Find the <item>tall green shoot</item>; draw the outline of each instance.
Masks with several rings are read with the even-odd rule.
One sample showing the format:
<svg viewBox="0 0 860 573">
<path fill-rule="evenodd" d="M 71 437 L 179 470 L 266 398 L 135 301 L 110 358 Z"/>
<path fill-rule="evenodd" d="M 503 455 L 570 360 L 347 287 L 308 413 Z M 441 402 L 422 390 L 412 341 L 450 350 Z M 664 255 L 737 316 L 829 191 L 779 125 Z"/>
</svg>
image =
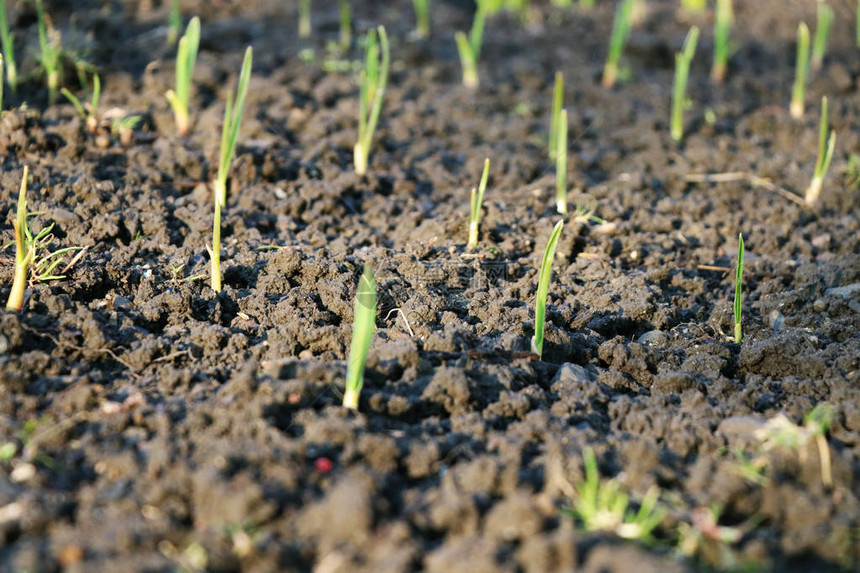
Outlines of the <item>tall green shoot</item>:
<svg viewBox="0 0 860 573">
<path fill-rule="evenodd" d="M 812 70 L 818 70 L 821 68 L 826 51 L 828 39 L 834 16 L 834 11 L 824 0 L 817 0 L 817 21 L 815 34 L 813 42 L 812 52 L 810 64 Z"/>
<path fill-rule="evenodd" d="M 389 73 L 390 54 L 388 38 L 384 26 L 380 26 L 375 30 L 368 30 L 366 42 L 365 66 L 361 73 L 359 121 L 359 129 L 358 138 L 354 148 L 354 162 L 356 173 L 362 176 L 367 172 L 369 152 L 375 130 L 380 116 Z"/>
<path fill-rule="evenodd" d="M 737 344 L 741 344 L 742 340 L 742 283 L 744 255 L 744 242 L 742 232 L 739 236 L 735 281 L 734 309 L 734 340 Z"/>
<path fill-rule="evenodd" d="M 545 315 L 549 283 L 551 275 L 552 265 L 558 243 L 564 224 L 563 220 L 559 220 L 553 230 L 547 243 L 541 266 L 539 277 L 535 306 L 535 330 L 533 338 L 531 342 L 531 352 L 540 358 L 542 354 L 544 339 Z"/>
<path fill-rule="evenodd" d="M 808 75 L 808 70 L 810 58 L 810 46 L 809 29 L 805 23 L 801 22 L 798 27 L 797 40 L 796 63 L 796 72 L 795 79 L 790 106 L 790 114 L 793 119 L 800 119 L 803 117 L 805 109 L 805 92 Z"/>
<path fill-rule="evenodd" d="M 555 159 L 558 146 L 558 130 L 563 102 L 563 96 L 564 89 L 563 76 L 561 72 L 556 72 L 554 84 L 552 106 L 552 112 L 549 132 L 548 149 L 550 159 Z"/>
<path fill-rule="evenodd" d="M 89 133 L 95 133 L 98 128 L 99 119 L 98 117 L 101 86 L 99 74 L 93 75 L 93 91 L 91 100 L 88 110 L 77 97 L 65 87 L 61 88 L 61 92 L 74 107 L 86 124 L 86 128 Z"/>
<path fill-rule="evenodd" d="M 14 38 L 9 29 L 6 15 L 5 0 L 0 0 L 0 47 L 2 47 L 2 53 L 6 74 L 6 80 L 13 92 L 16 92 L 18 83 L 16 62 L 14 56 Z M 4 76 L 0 72 L 0 82 L 1 84 Z"/>
<path fill-rule="evenodd" d="M 568 122 L 567 109 L 562 109 L 557 128 L 556 172 L 556 196 L 557 212 L 560 214 L 567 214 L 567 167 L 568 145 Z"/>
<path fill-rule="evenodd" d="M 363 384 L 364 374 L 367 356 L 375 326 L 377 310 L 377 299 L 375 278 L 369 265 L 366 265 L 359 281 L 354 304 L 354 321 L 352 338 L 348 360 L 343 407 L 357 410 L 359 397 Z"/>
<path fill-rule="evenodd" d="M 168 35 L 167 40 L 169 45 L 172 45 L 176 43 L 181 30 L 182 18 L 180 7 L 180 0 L 170 0 L 170 7 L 168 17 Z"/>
<path fill-rule="evenodd" d="M 637 0 L 621 0 L 616 9 L 610 41 L 608 56 L 603 70 L 602 85 L 606 88 L 611 88 L 615 85 L 619 72 L 619 62 L 631 29 L 634 4 Z"/>
<path fill-rule="evenodd" d="M 29 168 L 25 165 L 18 198 L 16 216 L 13 225 L 16 249 L 16 261 L 13 285 L 6 306 L 7 311 L 21 312 L 23 308 L 25 292 L 28 280 L 29 268 L 35 258 L 35 249 L 32 244 L 27 221 L 27 206 L 26 197 Z"/>
<path fill-rule="evenodd" d="M 350 4 L 348 0 L 339 0 L 339 41 L 341 50 L 348 51 L 352 43 L 352 12 Z"/>
<path fill-rule="evenodd" d="M 414 33 L 415 36 L 419 38 L 425 38 L 429 36 L 430 30 L 430 23 L 429 8 L 430 0 L 413 0 L 413 4 L 416 20 L 416 27 Z"/>
<path fill-rule="evenodd" d="M 473 188 L 471 194 L 471 210 L 467 249 L 473 249 L 477 247 L 480 219 L 483 200 L 487 185 L 490 165 L 490 161 L 487 157 L 485 161 L 480 183 L 478 188 Z"/>
<path fill-rule="evenodd" d="M 836 140 L 836 134 L 835 130 L 831 130 L 828 138 L 828 101 L 826 96 L 822 97 L 819 136 L 818 155 L 812 180 L 805 194 L 805 203 L 810 206 L 816 205 L 822 189 L 824 178 L 829 168 L 830 163 L 833 157 Z"/>
<path fill-rule="evenodd" d="M 456 32 L 455 38 L 462 67 L 462 84 L 470 89 L 477 89 L 479 85 L 479 77 L 477 69 L 477 65 L 482 47 L 483 35 L 487 12 L 483 1 L 479 0 L 471 29 L 468 37 L 461 31 Z"/>
<path fill-rule="evenodd" d="M 188 135 L 191 126 L 189 110 L 192 79 L 198 53 L 200 37 L 200 21 L 198 17 L 193 17 L 189 23 L 185 34 L 179 41 L 177 51 L 175 76 L 175 90 L 167 90 L 166 96 L 173 110 L 178 133 L 182 136 Z"/>
<path fill-rule="evenodd" d="M 311 4 L 310 0 L 300 0 L 299 5 L 299 13 L 298 32 L 300 38 L 306 38 L 310 36 L 311 32 Z"/>
<path fill-rule="evenodd" d="M 220 248 L 221 220 L 221 210 L 226 202 L 226 183 L 235 152 L 250 79 L 253 56 L 253 49 L 249 46 L 246 50 L 241 70 L 236 93 L 235 101 L 232 92 L 228 90 L 222 134 L 219 165 L 217 177 L 213 184 L 214 205 L 213 242 L 210 252 L 211 266 L 211 287 L 217 292 L 221 292 Z"/>
<path fill-rule="evenodd" d="M 676 53 L 676 67 L 674 80 L 670 129 L 672 139 L 676 142 L 680 142 L 684 136 L 683 111 L 687 104 L 686 88 L 691 62 L 696 50 L 699 34 L 699 29 L 694 25 L 686 36 L 681 53 Z"/>
<path fill-rule="evenodd" d="M 712 82 L 719 84 L 723 82 L 726 74 L 731 50 L 730 43 L 730 37 L 731 31 L 734 21 L 733 4 L 732 0 L 717 0 L 714 25 L 715 47 L 713 64 L 711 74 Z"/>
<path fill-rule="evenodd" d="M 36 5 L 38 24 L 39 40 L 41 52 L 40 62 L 46 74 L 49 95 L 48 100 L 50 106 L 55 103 L 62 73 L 62 46 L 59 32 L 49 25 L 44 11 L 43 0 L 36 0 Z"/>
</svg>

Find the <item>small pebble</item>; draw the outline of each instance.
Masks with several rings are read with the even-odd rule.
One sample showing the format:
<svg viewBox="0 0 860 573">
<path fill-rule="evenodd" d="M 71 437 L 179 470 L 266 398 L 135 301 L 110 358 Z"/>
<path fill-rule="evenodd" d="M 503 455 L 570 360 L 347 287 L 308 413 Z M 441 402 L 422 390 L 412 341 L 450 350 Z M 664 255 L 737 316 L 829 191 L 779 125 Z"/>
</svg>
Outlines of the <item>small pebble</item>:
<svg viewBox="0 0 860 573">
<path fill-rule="evenodd" d="M 10 475 L 11 482 L 19 483 L 28 481 L 34 477 L 36 473 L 36 469 L 34 465 L 29 463 L 23 463 L 14 468 Z"/>
</svg>

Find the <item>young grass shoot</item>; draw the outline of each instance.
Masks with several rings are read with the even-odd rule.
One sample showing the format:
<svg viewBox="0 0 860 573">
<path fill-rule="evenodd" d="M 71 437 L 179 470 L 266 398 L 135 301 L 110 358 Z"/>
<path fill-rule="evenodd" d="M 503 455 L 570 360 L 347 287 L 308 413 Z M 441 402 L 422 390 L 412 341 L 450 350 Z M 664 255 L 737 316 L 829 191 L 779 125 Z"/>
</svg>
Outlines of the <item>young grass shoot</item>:
<svg viewBox="0 0 860 573">
<path fill-rule="evenodd" d="M 814 206 L 817 202 L 821 192 L 824 180 L 834 153 L 836 138 L 836 134 L 835 130 L 831 130 L 828 138 L 828 101 L 826 96 L 823 96 L 821 104 L 821 114 L 819 132 L 819 136 L 818 155 L 812 180 L 805 193 L 805 203 L 810 206 Z"/>
<path fill-rule="evenodd" d="M 713 64 L 711 74 L 712 82 L 719 84 L 724 81 L 728 66 L 728 61 L 731 54 L 730 38 L 731 30 L 734 21 L 733 4 L 733 0 L 717 0 L 716 5 L 714 28 L 715 43 Z"/>
<path fill-rule="evenodd" d="M 167 40 L 169 45 L 174 45 L 179 37 L 179 34 L 181 30 L 182 18 L 180 7 L 180 0 L 170 0 L 170 7 L 168 17 L 168 35 Z"/>
<path fill-rule="evenodd" d="M 3 80 L 4 66 L 3 57 L 0 53 L 0 112 L 2 112 L 4 84 Z"/>
<path fill-rule="evenodd" d="M 638 512 L 629 507 L 629 495 L 623 491 L 616 478 L 601 483 L 595 455 L 591 448 L 586 448 L 583 452 L 583 460 L 585 472 L 585 480 L 575 488 L 577 494 L 572 509 L 567 512 L 575 517 L 586 531 L 600 531 L 609 532 L 625 539 L 648 541 L 652 539 L 652 532 L 663 520 L 667 514 L 666 510 L 659 505 L 659 489 L 654 485 L 648 490 L 640 503 Z"/>
<path fill-rule="evenodd" d="M 191 93 L 191 84 L 199 48 L 200 34 L 200 19 L 194 16 L 188 24 L 185 35 L 179 41 L 177 51 L 175 75 L 175 90 L 168 90 L 165 95 L 173 110 L 178 133 L 182 136 L 188 135 L 191 126 L 189 110 L 189 105 Z"/>
<path fill-rule="evenodd" d="M 300 38 L 306 38 L 310 36 L 311 32 L 311 0 L 299 0 L 299 13 L 298 32 Z"/>
<path fill-rule="evenodd" d="M 62 73 L 62 57 L 63 53 L 59 32 L 50 25 L 45 14 L 43 6 L 43 0 L 36 0 L 36 7 L 38 23 L 39 42 L 41 52 L 40 63 L 46 75 L 48 91 L 48 102 L 51 106 L 55 103 Z"/>
<path fill-rule="evenodd" d="M 618 5 L 616 9 L 610 41 L 608 56 L 603 70 L 602 85 L 606 88 L 612 88 L 615 84 L 619 75 L 619 62 L 631 30 L 633 10 L 636 0 L 622 0 Z"/>
<path fill-rule="evenodd" d="M 6 15 L 5 0 L 0 0 L 0 47 L 2 47 L 2 54 L 5 70 L 6 80 L 13 92 L 17 92 L 17 69 L 14 54 L 14 38 L 9 29 Z M 0 70 L 0 83 L 2 83 L 3 77 L 2 70 Z"/>
<path fill-rule="evenodd" d="M 390 58 L 389 44 L 387 34 L 384 26 L 379 26 L 377 30 L 369 29 L 366 39 L 365 65 L 360 77 L 360 94 L 359 127 L 358 139 L 354 147 L 354 162 L 356 173 L 360 175 L 366 174 L 370 148 L 375 130 L 379 120 L 388 79 Z"/>
<path fill-rule="evenodd" d="M 414 31 L 415 38 L 425 38 L 429 36 L 430 30 L 430 23 L 429 8 L 430 0 L 413 0 L 413 4 L 416 20 L 416 27 Z"/>
<path fill-rule="evenodd" d="M 834 11 L 824 0 L 817 0 L 817 21 L 815 34 L 813 42 L 812 52 L 810 64 L 812 70 L 818 71 L 822 65 L 826 51 L 828 39 L 834 16 Z"/>
<path fill-rule="evenodd" d="M 479 77 L 477 69 L 477 64 L 482 47 L 483 35 L 487 13 L 487 9 L 482 1 L 478 1 L 474 20 L 468 37 L 462 31 L 458 31 L 455 36 L 462 69 L 462 81 L 464 86 L 473 90 L 479 88 Z"/>
<path fill-rule="evenodd" d="M 563 76 L 561 72 L 556 72 L 555 77 L 553 93 L 551 122 L 550 123 L 548 146 L 549 158 L 553 161 L 556 157 L 558 146 L 558 131 L 561 118 L 561 112 L 563 104 L 563 95 L 564 89 Z"/>
<path fill-rule="evenodd" d="M 683 112 L 687 104 L 686 88 L 691 62 L 696 50 L 699 34 L 699 27 L 693 26 L 686 36 L 681 53 L 676 53 L 676 65 L 674 81 L 670 127 L 671 137 L 676 142 L 680 142 L 684 136 Z"/>
<path fill-rule="evenodd" d="M 357 410 L 359 397 L 363 384 L 364 374 L 367 356 L 375 326 L 377 310 L 377 299 L 375 279 L 371 267 L 366 265 L 359 282 L 354 304 L 354 326 L 347 367 L 345 390 L 342 406 L 346 408 Z"/>
<path fill-rule="evenodd" d="M 563 220 L 559 220 L 553 230 L 547 243 L 540 270 L 535 306 L 535 330 L 533 338 L 531 342 L 531 352 L 541 358 L 543 349 L 546 305 L 549 283 L 551 275 L 553 261 L 558 243 L 564 224 Z"/>
<path fill-rule="evenodd" d="M 810 46 L 809 29 L 805 23 L 801 22 L 798 27 L 797 40 L 796 63 L 796 72 L 795 79 L 790 106 L 790 114 L 793 119 L 800 119 L 803 117 L 805 109 L 805 92 L 808 75 L 808 69 L 810 58 Z"/>
<path fill-rule="evenodd" d="M 475 249 L 477 246 L 479 229 L 483 200 L 487 185 L 489 172 L 490 161 L 487 157 L 485 161 L 480 183 L 478 188 L 473 188 L 471 194 L 471 212 L 468 238 L 467 249 Z"/>
<path fill-rule="evenodd" d="M 563 215 L 567 214 L 567 180 L 568 132 L 568 121 L 567 110 L 563 109 L 560 114 L 559 121 L 557 126 L 556 163 L 556 200 L 557 212 Z"/>
<path fill-rule="evenodd" d="M 348 0 L 339 0 L 339 42 L 341 50 L 345 52 L 349 49 L 352 43 L 352 12 L 350 4 Z"/>
<path fill-rule="evenodd" d="M 739 233 L 739 240 L 737 258 L 735 279 L 734 312 L 734 341 L 738 344 L 742 344 L 742 282 L 743 272 L 744 250 L 744 242 L 742 233 Z"/>
<path fill-rule="evenodd" d="M 61 89 L 61 93 L 75 108 L 78 113 L 85 122 L 87 132 L 94 133 L 98 130 L 99 116 L 99 104 L 101 87 L 99 74 L 97 74 L 93 76 L 93 91 L 91 101 L 87 107 L 71 92 L 65 87 Z"/>
<path fill-rule="evenodd" d="M 68 247 L 50 251 L 50 244 L 53 239 L 52 231 L 53 223 L 34 234 L 27 218 L 33 214 L 28 213 L 26 197 L 29 169 L 25 165 L 17 203 L 16 217 L 13 223 L 16 251 L 16 259 L 13 283 L 6 307 L 6 311 L 19 312 L 23 310 L 26 288 L 29 282 L 42 282 L 66 278 L 63 274 L 55 274 L 55 270 L 67 254 L 81 249 L 77 247 Z M 65 266 L 70 267 L 72 262 Z"/>
<path fill-rule="evenodd" d="M 249 46 L 246 50 L 241 70 L 236 93 L 235 100 L 231 91 L 228 92 L 222 133 L 219 168 L 216 180 L 213 184 L 214 197 L 213 243 L 210 250 L 211 268 L 211 286 L 214 291 L 221 292 L 220 252 L 221 210 L 226 202 L 226 191 L 227 179 L 235 152 L 250 79 L 253 56 L 253 49 Z"/>
</svg>

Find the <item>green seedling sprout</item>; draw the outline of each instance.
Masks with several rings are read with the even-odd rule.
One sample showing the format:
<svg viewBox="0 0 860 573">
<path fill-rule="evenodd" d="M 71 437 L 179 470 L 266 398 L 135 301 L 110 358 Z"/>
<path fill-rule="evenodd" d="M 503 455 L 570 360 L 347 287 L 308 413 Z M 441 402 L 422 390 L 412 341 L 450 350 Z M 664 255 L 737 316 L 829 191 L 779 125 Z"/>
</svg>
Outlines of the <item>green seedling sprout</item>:
<svg viewBox="0 0 860 573">
<path fill-rule="evenodd" d="M 544 338 L 545 314 L 549 283 L 551 275 L 552 265 L 556 249 L 563 227 L 563 220 L 559 220 L 553 230 L 547 243 L 541 266 L 535 305 L 535 331 L 534 336 L 531 342 L 531 352 L 540 358 L 542 353 Z"/>
<path fill-rule="evenodd" d="M 61 89 L 61 92 L 75 108 L 78 113 L 85 122 L 88 133 L 96 133 L 98 126 L 98 116 L 100 95 L 101 87 L 100 78 L 97 74 L 93 76 L 93 91 L 91 101 L 87 109 L 78 98 L 65 87 Z"/>
<path fill-rule="evenodd" d="M 553 93 L 551 122 L 550 124 L 548 145 L 549 157 L 552 160 L 556 159 L 558 147 L 558 132 L 563 102 L 564 85 L 563 80 L 563 76 L 561 72 L 556 72 L 555 77 Z"/>
<path fill-rule="evenodd" d="M 556 196 L 557 212 L 560 214 L 567 214 L 567 163 L 568 149 L 567 145 L 568 141 L 567 134 L 568 129 L 567 110 L 562 109 L 557 128 L 556 176 Z"/>
<path fill-rule="evenodd" d="M 659 489 L 654 485 L 647 491 L 640 504 L 638 512 L 629 507 L 629 497 L 615 478 L 601 483 L 595 455 L 591 448 L 586 448 L 583 452 L 585 479 L 576 489 L 577 494 L 573 508 L 567 512 L 580 521 L 586 531 L 605 531 L 613 533 L 621 538 L 648 541 L 652 539 L 652 532 L 663 520 L 668 512 L 659 504 Z"/>
<path fill-rule="evenodd" d="M 167 39 L 169 45 L 174 45 L 179 37 L 179 34 L 181 30 L 182 20 L 180 5 L 180 0 L 170 0 L 170 8 L 168 16 L 168 35 Z"/>
<path fill-rule="evenodd" d="M 364 373 L 367 355 L 375 326 L 377 307 L 377 299 L 375 279 L 371 267 L 366 265 L 358 285 L 354 306 L 354 321 L 353 332 L 348 361 L 343 406 L 350 409 L 357 410 L 359 397 L 363 384 Z"/>
<path fill-rule="evenodd" d="M 114 136 L 118 137 L 123 146 L 127 146 L 131 144 L 134 129 L 139 125 L 143 118 L 139 115 L 132 115 L 125 117 L 120 116 L 115 118 L 114 119 L 111 124 L 111 131 Z"/>
<path fill-rule="evenodd" d="M 812 70 L 818 70 L 821 68 L 826 51 L 829 34 L 834 17 L 834 12 L 824 0 L 818 0 L 817 5 L 817 21 L 811 56 L 810 65 Z"/>
<path fill-rule="evenodd" d="M 711 75 L 712 81 L 718 84 L 724 82 L 731 50 L 730 43 L 730 35 L 734 20 L 733 5 L 732 0 L 717 0 L 714 27 L 715 44 L 714 57 Z"/>
<path fill-rule="evenodd" d="M 742 344 L 742 279 L 743 275 L 744 245 L 742 232 L 739 236 L 735 281 L 734 309 L 734 341 L 738 344 Z"/>
<path fill-rule="evenodd" d="M 622 0 L 618 5 L 615 13 L 608 54 L 603 73 L 602 84 L 605 88 L 611 88 L 615 85 L 619 72 L 619 61 L 630 32 L 634 5 L 637 0 Z"/>
<path fill-rule="evenodd" d="M 173 109 L 177 130 L 181 136 L 187 136 L 190 130 L 189 104 L 190 100 L 192 79 L 198 54 L 200 35 L 200 21 L 198 17 L 193 17 L 189 23 L 184 36 L 180 39 L 177 50 L 175 78 L 175 90 L 168 90 L 165 95 Z"/>
<path fill-rule="evenodd" d="M 339 0 L 339 41 L 341 50 L 348 51 L 352 43 L 352 27 L 351 16 L 352 14 L 351 7 L 348 0 Z"/>
<path fill-rule="evenodd" d="M 43 0 L 36 0 L 36 6 L 38 22 L 39 40 L 41 52 L 40 62 L 46 74 L 49 95 L 48 100 L 50 106 L 55 103 L 62 71 L 62 56 L 63 52 L 59 32 L 49 25 L 43 6 Z"/>
<path fill-rule="evenodd" d="M 375 130 L 380 116 L 388 78 L 390 58 L 388 38 L 384 26 L 379 26 L 377 30 L 369 30 L 367 34 L 365 65 L 360 77 L 360 94 L 359 127 L 358 139 L 354 147 L 354 161 L 356 173 L 363 176 L 367 171 L 369 152 Z"/>
<path fill-rule="evenodd" d="M 3 57 L 0 53 L 0 112 L 2 112 L 4 85 L 3 78 L 4 66 Z"/>
<path fill-rule="evenodd" d="M 791 420 L 781 413 L 767 421 L 765 425 L 756 432 L 756 437 L 760 440 L 762 450 L 766 452 L 779 448 L 784 448 L 797 451 L 802 464 L 805 458 L 804 448 L 810 441 L 815 441 L 819 456 L 822 482 L 827 488 L 832 487 L 832 466 L 829 445 L 826 438 L 826 434 L 832 422 L 832 410 L 828 404 L 819 404 L 804 417 L 804 426 L 795 425 Z"/>
<path fill-rule="evenodd" d="M 311 4 L 310 0 L 300 0 L 299 5 L 299 18 L 298 29 L 299 37 L 306 38 L 310 36 L 311 32 Z"/>
<path fill-rule="evenodd" d="M 6 15 L 5 0 L 0 0 L 0 47 L 2 47 L 2 55 L 4 62 L 6 76 L 6 80 L 13 92 L 17 92 L 17 69 L 14 54 L 14 38 L 9 29 Z M 2 71 L 0 71 L 0 83 L 2 83 L 3 77 Z"/>
<path fill-rule="evenodd" d="M 796 61 L 796 73 L 790 106 L 790 114 L 792 118 L 799 119 L 803 117 L 805 105 L 805 92 L 808 74 L 808 69 L 810 57 L 809 36 L 809 29 L 805 23 L 801 22 L 798 27 Z"/>
<path fill-rule="evenodd" d="M 17 203 L 16 217 L 13 223 L 16 251 L 16 259 L 13 283 L 6 307 L 7 311 L 22 312 L 26 288 L 29 282 L 43 282 L 65 278 L 62 273 L 55 274 L 55 270 L 67 254 L 81 249 L 77 247 L 62 248 L 51 252 L 49 248 L 53 238 L 52 231 L 54 224 L 49 225 L 34 235 L 27 218 L 33 213 L 28 213 L 26 197 L 29 168 L 25 165 Z M 66 265 L 67 270 L 72 263 Z"/>
<path fill-rule="evenodd" d="M 425 38 L 429 36 L 430 30 L 429 4 L 431 0 L 412 0 L 416 18 L 416 27 L 414 33 L 415 36 L 419 38 Z"/>
<path fill-rule="evenodd" d="M 221 220 L 221 210 L 226 202 L 226 183 L 235 152 L 250 79 L 253 56 L 253 49 L 249 46 L 246 50 L 239 78 L 235 99 L 232 92 L 228 90 L 222 134 L 219 167 L 217 177 L 213 185 L 214 204 L 213 243 L 210 250 L 211 270 L 211 286 L 215 292 L 221 292 L 220 248 Z"/>
<path fill-rule="evenodd" d="M 676 53 L 676 65 L 673 92 L 670 130 L 672 139 L 676 142 L 680 142 L 684 136 L 683 113 L 687 103 L 686 88 L 691 62 L 696 50 L 699 34 L 699 27 L 693 26 L 686 36 L 681 53 Z"/>
<path fill-rule="evenodd" d="M 486 8 L 485 1 L 478 0 L 477 8 L 471 29 L 468 37 L 462 31 L 458 31 L 455 36 L 462 69 L 462 84 L 470 89 L 477 89 L 479 85 L 479 77 L 477 69 L 477 64 L 482 47 L 483 35 L 488 8 Z"/>
<path fill-rule="evenodd" d="M 816 205 L 822 189 L 824 178 L 829 168 L 830 163 L 833 157 L 836 140 L 836 134 L 835 130 L 831 130 L 828 138 L 828 101 L 826 96 L 822 97 L 819 136 L 818 154 L 813 177 L 810 184 L 805 193 L 805 203 L 810 206 Z"/>
<path fill-rule="evenodd" d="M 471 212 L 468 238 L 467 249 L 474 249 L 477 247 L 479 227 L 483 200 L 488 180 L 490 161 L 487 157 L 485 161 L 480 183 L 478 188 L 473 188 L 471 194 Z"/>
</svg>

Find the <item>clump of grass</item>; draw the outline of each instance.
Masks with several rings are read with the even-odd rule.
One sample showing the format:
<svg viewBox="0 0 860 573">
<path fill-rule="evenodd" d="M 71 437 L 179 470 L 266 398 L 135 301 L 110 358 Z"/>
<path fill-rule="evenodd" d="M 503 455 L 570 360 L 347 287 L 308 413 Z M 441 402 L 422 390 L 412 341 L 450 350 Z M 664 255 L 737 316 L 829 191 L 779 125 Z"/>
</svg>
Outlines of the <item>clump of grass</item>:
<svg viewBox="0 0 860 573">
<path fill-rule="evenodd" d="M 674 81 L 670 130 L 672 139 L 677 142 L 681 141 L 684 135 L 683 112 L 687 104 L 686 88 L 691 62 L 696 50 L 699 34 L 699 27 L 693 26 L 686 36 L 681 53 L 676 53 L 676 65 Z"/>
<path fill-rule="evenodd" d="M 341 51 L 348 51 L 352 43 L 352 11 L 348 0 L 339 0 L 339 40 Z"/>
<path fill-rule="evenodd" d="M 360 94 L 359 127 L 358 139 L 354 147 L 354 163 L 357 174 L 364 175 L 367 171 L 369 152 L 375 130 L 379 120 L 388 79 L 390 56 L 388 37 L 384 26 L 380 26 L 375 30 L 369 30 L 366 39 L 365 65 L 360 78 Z"/>
<path fill-rule="evenodd" d="M 415 36 L 419 38 L 424 38 L 430 35 L 430 23 L 429 8 L 430 0 L 412 0 L 416 18 L 416 27 L 414 33 Z"/>
<path fill-rule="evenodd" d="M 819 138 L 818 155 L 812 180 L 805 194 L 805 203 L 811 207 L 816 204 L 820 195 L 825 177 L 832 159 L 835 147 L 836 139 L 836 134 L 835 130 L 831 130 L 828 138 L 828 101 L 826 96 L 822 97 L 821 108 L 821 115 L 819 131 Z"/>
<path fill-rule="evenodd" d="M 90 102 L 87 107 L 72 93 L 65 87 L 61 89 L 61 93 L 68 99 L 85 122 L 87 132 L 94 133 L 98 130 L 99 120 L 99 104 L 101 88 L 100 78 L 98 74 L 93 75 L 93 90 Z"/>
<path fill-rule="evenodd" d="M 169 45 L 172 45 L 176 43 L 180 32 L 181 31 L 182 19 L 180 7 L 180 0 L 170 0 L 170 7 L 168 17 L 168 33 L 167 40 Z"/>
<path fill-rule="evenodd" d="M 619 76 L 619 62 L 631 30 L 634 5 L 637 0 L 621 0 L 616 9 L 610 40 L 609 50 L 602 77 L 602 85 L 606 88 L 610 88 L 614 86 Z"/>
<path fill-rule="evenodd" d="M 348 361 L 343 406 L 354 410 L 358 410 L 358 400 L 363 384 L 364 373 L 367 356 L 375 326 L 377 307 L 377 299 L 375 279 L 371 268 L 367 264 L 359 282 L 354 304 L 354 320 L 353 333 Z"/>
<path fill-rule="evenodd" d="M 834 12 L 824 0 L 817 0 L 817 21 L 815 34 L 813 44 L 810 64 L 813 71 L 821 68 L 826 51 L 829 34 L 834 17 Z"/>
<path fill-rule="evenodd" d="M 81 249 L 77 247 L 68 247 L 50 251 L 50 244 L 53 239 L 52 231 L 54 224 L 49 225 L 35 234 L 29 224 L 26 197 L 29 169 L 25 165 L 17 202 L 16 217 L 13 222 L 16 251 L 15 269 L 13 283 L 6 307 L 6 311 L 21 312 L 23 308 L 26 289 L 29 282 L 43 282 L 65 278 L 63 274 L 55 274 L 55 269 L 64 259 L 65 255 Z"/>
<path fill-rule="evenodd" d="M 830 449 L 826 438 L 826 434 L 832 422 L 833 416 L 832 410 L 829 405 L 822 403 L 813 408 L 804 418 L 804 425 L 800 426 L 795 424 L 783 414 L 778 414 L 772 418 L 756 433 L 764 452 L 779 448 L 798 450 L 801 463 L 805 461 L 804 449 L 809 442 L 814 441 L 818 450 L 820 463 L 822 483 L 828 488 L 833 486 Z"/>
<path fill-rule="evenodd" d="M 531 352 L 541 358 L 544 340 L 544 334 L 546 303 L 553 261 L 558 243 L 564 224 L 563 220 L 559 220 L 552 232 L 546 246 L 541 266 L 535 304 L 535 330 L 533 338 L 531 342 Z"/>
<path fill-rule="evenodd" d="M 190 123 L 189 106 L 191 91 L 191 84 L 199 48 L 200 34 L 200 21 L 198 17 L 193 17 L 189 23 L 184 36 L 180 39 L 177 50 L 175 78 L 175 90 L 167 90 L 166 96 L 173 110 L 177 129 L 180 135 L 185 136 L 190 132 Z"/>
<path fill-rule="evenodd" d="M 471 29 L 468 37 L 461 30 L 456 33 L 455 38 L 461 63 L 463 85 L 470 89 L 477 89 L 479 85 L 479 77 L 477 69 L 477 64 L 482 47 L 483 35 L 488 8 L 485 1 L 479 0 Z"/>
<path fill-rule="evenodd" d="M 730 35 L 734 20 L 733 5 L 732 0 L 717 0 L 714 25 L 715 47 L 713 64 L 711 73 L 711 77 L 714 82 L 718 84 L 724 82 L 731 50 L 730 43 Z"/>
<path fill-rule="evenodd" d="M 253 49 L 249 46 L 246 50 L 241 70 L 234 103 L 232 92 L 228 90 L 222 134 L 219 167 L 217 177 L 213 185 L 214 199 L 213 243 L 210 250 L 211 268 L 211 287 L 217 292 L 221 292 L 220 248 L 221 220 L 221 210 L 226 201 L 226 185 L 229 172 L 235 152 L 250 79 L 253 56 Z"/>
<path fill-rule="evenodd" d="M 582 452 L 586 479 L 576 487 L 577 496 L 574 500 L 573 508 L 566 511 L 580 522 L 583 528 L 588 531 L 603 531 L 612 533 L 622 538 L 648 541 L 652 539 L 652 532 L 663 520 L 668 512 L 659 505 L 659 489 L 655 486 L 650 487 L 640 503 L 638 512 L 630 508 L 629 495 L 624 492 L 616 479 L 607 480 L 601 483 L 595 455 L 591 448 L 587 448 Z"/>
<path fill-rule="evenodd" d="M 556 171 L 556 198 L 557 212 L 560 214 L 567 214 L 567 170 L 568 140 L 567 133 L 568 129 L 567 110 L 563 109 L 560 114 L 557 130 Z"/>
<path fill-rule="evenodd" d="M 739 240 L 737 256 L 735 282 L 735 290 L 733 310 L 734 310 L 734 341 L 738 344 L 742 344 L 742 282 L 743 272 L 744 250 L 744 242 L 742 233 L 739 233 Z"/>
<path fill-rule="evenodd" d="M 5 0 L 0 1 L 0 47 L 2 47 L 2 54 L 5 68 L 6 80 L 13 92 L 17 92 L 17 83 L 18 83 L 16 62 L 14 56 L 14 38 L 9 29 L 6 15 Z M 3 75 L 0 70 L 0 83 L 2 83 Z"/>
<path fill-rule="evenodd" d="M 39 40 L 41 53 L 40 63 L 46 74 L 48 91 L 48 102 L 50 106 L 55 103 L 62 71 L 62 57 L 63 53 L 60 33 L 51 26 L 44 11 L 43 0 L 36 0 Z"/>
<path fill-rule="evenodd" d="M 805 23 L 801 22 L 798 27 L 797 40 L 796 63 L 796 72 L 791 101 L 790 106 L 790 114 L 792 118 L 799 119 L 803 117 L 805 106 L 805 92 L 808 75 L 808 68 L 810 59 L 809 34 L 809 29 Z"/>
<path fill-rule="evenodd" d="M 299 37 L 306 38 L 310 36 L 311 32 L 311 9 L 310 11 L 311 4 L 310 0 L 300 0 L 299 5 L 299 16 L 298 29 Z"/>
<path fill-rule="evenodd" d="M 467 248 L 472 249 L 477 247 L 479 227 L 483 200 L 487 185 L 490 165 L 490 161 L 487 157 L 485 161 L 483 170 L 478 188 L 473 188 L 471 194 L 471 210 Z"/>
<path fill-rule="evenodd" d="M 551 122 L 550 122 L 548 146 L 549 158 L 555 160 L 558 147 L 558 131 L 563 103 L 564 89 L 563 76 L 561 72 L 556 72 L 555 77 L 553 93 Z"/>
</svg>

